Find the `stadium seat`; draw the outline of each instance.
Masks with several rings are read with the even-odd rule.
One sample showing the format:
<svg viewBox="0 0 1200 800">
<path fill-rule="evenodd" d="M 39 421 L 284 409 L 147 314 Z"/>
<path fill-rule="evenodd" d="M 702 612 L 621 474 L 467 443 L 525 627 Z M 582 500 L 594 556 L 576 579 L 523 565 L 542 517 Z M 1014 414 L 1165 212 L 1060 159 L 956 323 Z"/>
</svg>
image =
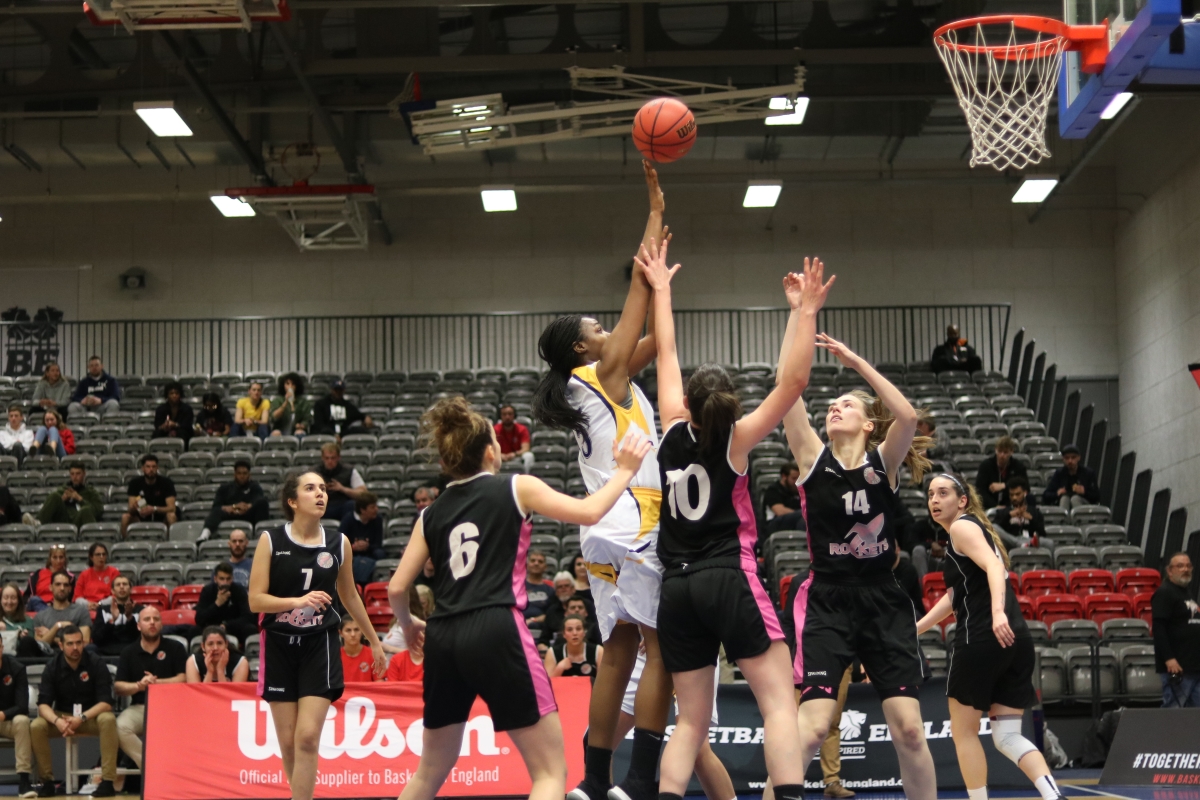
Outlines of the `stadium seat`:
<svg viewBox="0 0 1200 800">
<path fill-rule="evenodd" d="M 1071 693 L 1078 697 L 1090 697 L 1093 690 L 1092 657 L 1091 646 L 1075 645 L 1063 648 L 1069 674 Z M 1098 650 L 1099 672 L 1098 680 L 1101 698 L 1108 698 L 1117 695 L 1119 686 L 1116 653 L 1110 648 L 1100 646 Z"/>
<path fill-rule="evenodd" d="M 1114 572 L 1131 567 L 1139 567 L 1143 565 L 1142 553 L 1139 547 L 1128 545 L 1112 545 L 1099 548 L 1100 567 Z"/>
<path fill-rule="evenodd" d="M 379 606 L 367 606 L 367 614 L 375 630 L 379 633 L 384 633 L 389 629 L 393 616 L 390 606 Z"/>
<path fill-rule="evenodd" d="M 214 560 L 202 560 L 190 564 L 185 567 L 184 574 L 184 579 L 187 584 L 205 584 L 209 582 L 216 567 L 221 562 Z"/>
<path fill-rule="evenodd" d="M 1128 544 L 1127 532 L 1123 526 L 1111 524 L 1090 524 L 1082 526 L 1084 537 L 1084 542 L 1087 546 L 1099 548 L 1104 546 Z"/>
<path fill-rule="evenodd" d="M 1080 642 L 1091 642 L 1098 641 L 1100 637 L 1099 627 L 1094 621 L 1083 619 L 1061 619 L 1049 625 L 1051 641 L 1057 646 L 1061 646 L 1065 643 Z"/>
<path fill-rule="evenodd" d="M 136 522 L 130 524 L 126 531 L 126 537 L 128 541 L 136 541 L 157 542 L 166 541 L 168 537 L 168 529 L 164 523 L 154 522 Z"/>
<path fill-rule="evenodd" d="M 108 544 L 114 543 L 120 540 L 120 527 L 118 522 L 98 522 L 86 524 L 80 527 L 79 537 L 80 541 L 89 542 L 100 542 Z"/>
<path fill-rule="evenodd" d="M 1069 593 L 1081 596 L 1114 592 L 1113 574 L 1107 570 L 1095 569 L 1078 569 L 1071 572 L 1068 578 L 1068 589 Z"/>
<path fill-rule="evenodd" d="M 1041 699 L 1043 703 L 1054 703 L 1060 701 L 1067 693 L 1067 678 L 1065 655 L 1060 649 L 1049 647 L 1039 647 Z"/>
<path fill-rule="evenodd" d="M 1161 680 L 1156 670 L 1156 662 L 1153 645 L 1135 645 L 1124 648 L 1120 653 L 1120 670 L 1123 691 L 1128 695 L 1144 699 L 1160 699 L 1163 695 Z"/>
<path fill-rule="evenodd" d="M 191 608 L 176 608 L 162 611 L 162 621 L 163 625 L 195 625 L 195 611 Z"/>
<path fill-rule="evenodd" d="M 1151 604 L 1152 602 L 1153 592 L 1144 592 L 1133 596 L 1135 617 L 1144 620 L 1148 625 L 1153 626 Z"/>
<path fill-rule="evenodd" d="M 1134 596 L 1144 593 L 1152 593 L 1159 588 L 1161 581 L 1160 573 L 1156 570 L 1144 567 L 1136 567 L 1117 570 L 1115 577 L 1115 590 L 1119 592 Z"/>
<path fill-rule="evenodd" d="M 139 564 L 149 563 L 152 559 L 153 545 L 149 542 L 126 541 L 113 544 L 110 548 L 110 560 Z"/>
<path fill-rule="evenodd" d="M 1050 550 L 1042 547 L 1026 547 L 1012 550 L 1009 554 L 1012 570 L 1021 575 L 1031 570 L 1049 570 L 1054 569 L 1054 560 Z"/>
<path fill-rule="evenodd" d="M 1030 632 L 1030 635 L 1035 644 L 1048 644 L 1050 640 L 1049 630 L 1048 626 L 1044 623 L 1034 619 L 1027 619 L 1026 624 Z"/>
<path fill-rule="evenodd" d="M 156 585 L 141 585 L 132 587 L 131 598 L 136 604 L 152 605 L 164 611 L 170 608 L 170 592 L 167 587 Z"/>
<path fill-rule="evenodd" d="M 365 585 L 363 592 L 363 599 L 365 605 L 389 606 L 388 593 L 388 584 L 384 582 L 375 582 Z"/>
<path fill-rule="evenodd" d="M 1063 594 L 1050 594 L 1034 598 L 1034 612 L 1037 619 L 1053 627 L 1054 622 L 1066 619 L 1083 619 L 1083 609 L 1081 600 L 1073 595 Z"/>
<path fill-rule="evenodd" d="M 1111 517 L 1111 511 L 1108 507 L 1100 505 L 1088 505 L 1077 507 L 1071 511 L 1070 516 L 1073 524 L 1081 526 L 1085 525 L 1100 524 L 1104 524 L 1108 523 Z"/>
<path fill-rule="evenodd" d="M 1153 640 L 1149 625 L 1144 620 L 1137 618 L 1115 618 L 1101 622 L 1101 638 L 1107 646 L 1115 642 L 1124 641 L 1147 642 Z"/>
<path fill-rule="evenodd" d="M 1078 527 L 1071 525 L 1045 525 L 1045 537 L 1057 547 L 1066 546 L 1079 546 L 1084 544 L 1084 538 L 1082 530 Z"/>
<path fill-rule="evenodd" d="M 171 592 L 171 609 L 190 609 L 194 607 L 198 601 L 200 594 L 203 589 L 203 585 L 199 584 L 185 584 L 174 588 Z"/>
<path fill-rule="evenodd" d="M 1093 594 L 1083 597 L 1085 617 L 1099 624 L 1111 619 L 1129 618 L 1133 616 L 1134 610 L 1132 600 L 1128 595 L 1115 593 Z"/>
<path fill-rule="evenodd" d="M 1030 570 L 1021 576 L 1021 589 L 1020 593 L 1033 599 L 1042 596 L 1053 594 L 1068 594 L 1068 584 L 1066 575 L 1058 570 Z"/>
<path fill-rule="evenodd" d="M 940 647 L 929 647 L 923 648 L 923 652 L 928 662 L 930 670 L 930 677 L 935 678 L 943 678 L 947 675 L 948 659 L 948 655 L 946 650 Z"/>
<path fill-rule="evenodd" d="M 39 541 L 56 543 L 67 542 L 75 542 L 78 536 L 78 530 L 75 525 L 68 523 L 48 523 L 39 525 L 37 531 L 37 536 Z"/>
<path fill-rule="evenodd" d="M 1090 569 L 1099 567 L 1099 556 L 1094 548 L 1078 546 L 1056 547 L 1054 552 L 1055 568 L 1067 573 L 1080 569 Z"/>
<path fill-rule="evenodd" d="M 922 577 L 922 592 L 924 597 L 931 605 L 937 602 L 947 591 L 942 572 L 931 572 Z"/>
<path fill-rule="evenodd" d="M 1023 595 L 1016 595 L 1022 617 L 1028 621 L 1034 619 L 1035 615 L 1035 608 L 1033 598 Z"/>
</svg>

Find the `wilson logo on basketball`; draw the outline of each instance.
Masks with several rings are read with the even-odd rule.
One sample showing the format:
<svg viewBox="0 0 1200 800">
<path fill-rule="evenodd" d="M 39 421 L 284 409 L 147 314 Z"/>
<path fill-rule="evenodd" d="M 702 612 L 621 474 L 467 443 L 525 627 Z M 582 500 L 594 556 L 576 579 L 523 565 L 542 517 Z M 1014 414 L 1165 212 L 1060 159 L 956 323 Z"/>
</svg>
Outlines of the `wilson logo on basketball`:
<svg viewBox="0 0 1200 800">
<path fill-rule="evenodd" d="M 684 139 L 690 136 L 696 127 L 695 119 L 691 117 L 685 125 L 675 130 L 679 139 Z"/>
</svg>

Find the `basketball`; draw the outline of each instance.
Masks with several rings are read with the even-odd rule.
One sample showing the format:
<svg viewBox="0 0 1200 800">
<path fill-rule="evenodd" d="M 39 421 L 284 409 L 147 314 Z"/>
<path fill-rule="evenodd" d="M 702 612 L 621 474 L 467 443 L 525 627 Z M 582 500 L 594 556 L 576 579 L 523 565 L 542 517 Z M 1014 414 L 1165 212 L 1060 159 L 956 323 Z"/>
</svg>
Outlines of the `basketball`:
<svg viewBox="0 0 1200 800">
<path fill-rule="evenodd" d="M 656 98 L 643 105 L 636 114 L 633 125 L 633 139 L 637 148 L 646 159 L 659 163 L 667 163 L 675 161 L 687 154 L 696 139 L 696 124 L 693 114 L 685 104 L 674 98 Z"/>
</svg>

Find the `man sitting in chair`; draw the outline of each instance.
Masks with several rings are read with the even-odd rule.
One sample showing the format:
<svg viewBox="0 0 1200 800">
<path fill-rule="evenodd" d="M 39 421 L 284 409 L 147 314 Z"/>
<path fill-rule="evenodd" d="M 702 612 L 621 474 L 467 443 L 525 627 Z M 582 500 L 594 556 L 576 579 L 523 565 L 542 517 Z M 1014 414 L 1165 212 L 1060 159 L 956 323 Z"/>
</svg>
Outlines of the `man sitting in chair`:
<svg viewBox="0 0 1200 800">
<path fill-rule="evenodd" d="M 36 796 L 31 784 L 32 753 L 30 735 L 30 720 L 28 716 L 28 684 L 26 667 L 13 657 L 3 657 L 3 639 L 0 639 L 0 738 L 13 740 L 15 767 L 18 777 L 18 796 L 22 798 L 32 798 Z"/>
<path fill-rule="evenodd" d="M 186 669 L 187 653 L 184 646 L 173 640 L 163 638 L 161 613 L 157 607 L 148 605 L 142 609 L 138 617 L 140 640 L 129 645 L 121 653 L 114 685 L 116 696 L 131 696 L 131 704 L 117 718 L 117 733 L 121 748 L 141 770 L 143 760 L 143 743 L 141 737 L 145 732 L 145 711 L 148 685 L 156 683 L 186 683 Z"/>
</svg>

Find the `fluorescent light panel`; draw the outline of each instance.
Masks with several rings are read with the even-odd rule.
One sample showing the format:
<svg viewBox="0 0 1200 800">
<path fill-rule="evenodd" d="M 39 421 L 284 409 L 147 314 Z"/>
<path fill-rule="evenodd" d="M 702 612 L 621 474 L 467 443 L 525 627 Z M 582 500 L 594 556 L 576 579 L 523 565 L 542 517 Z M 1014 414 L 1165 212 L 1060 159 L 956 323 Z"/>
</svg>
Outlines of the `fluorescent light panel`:
<svg viewBox="0 0 1200 800">
<path fill-rule="evenodd" d="M 782 180 L 751 180 L 748 185 L 743 202 L 743 208 L 771 208 L 775 206 L 782 189 Z"/>
<path fill-rule="evenodd" d="M 1101 113 L 1100 118 L 1106 120 L 1110 120 L 1116 117 L 1129 101 L 1133 98 L 1133 94 L 1129 92 L 1122 92 L 1115 95 L 1110 102 Z"/>
<path fill-rule="evenodd" d="M 232 218 L 241 217 L 252 217 L 257 215 L 253 207 L 242 199 L 230 197 L 220 193 L 216 193 L 210 196 L 210 200 L 223 216 Z"/>
<path fill-rule="evenodd" d="M 1011 202 L 1016 203 L 1040 203 L 1048 196 L 1058 183 L 1058 178 L 1026 178 L 1019 189 L 1012 197 Z"/>
<path fill-rule="evenodd" d="M 794 104 L 788 97 L 772 97 L 769 103 L 770 110 L 789 111 L 793 113 L 766 117 L 765 122 L 769 126 L 780 125 L 799 125 L 803 123 L 809 103 L 809 97 L 796 97 Z"/>
<path fill-rule="evenodd" d="M 517 201 L 514 188 L 510 186 L 482 186 L 480 193 L 485 212 L 504 212 L 517 210 Z"/>
<path fill-rule="evenodd" d="M 174 108 L 172 101 L 134 102 L 134 109 L 137 114 L 156 136 L 167 137 L 192 136 L 193 132 Z"/>
</svg>

